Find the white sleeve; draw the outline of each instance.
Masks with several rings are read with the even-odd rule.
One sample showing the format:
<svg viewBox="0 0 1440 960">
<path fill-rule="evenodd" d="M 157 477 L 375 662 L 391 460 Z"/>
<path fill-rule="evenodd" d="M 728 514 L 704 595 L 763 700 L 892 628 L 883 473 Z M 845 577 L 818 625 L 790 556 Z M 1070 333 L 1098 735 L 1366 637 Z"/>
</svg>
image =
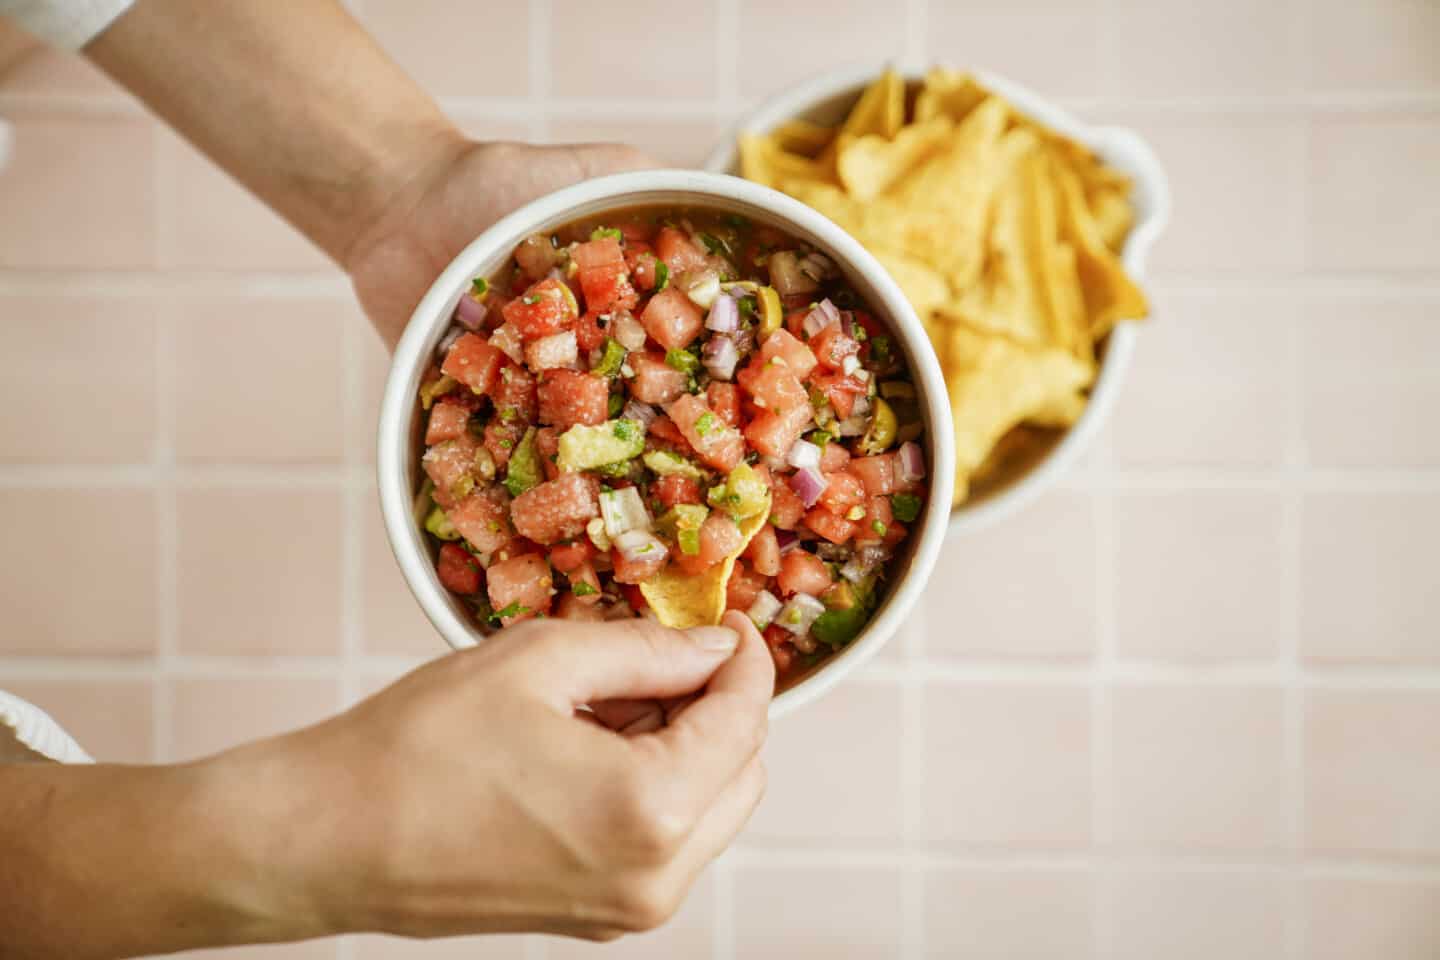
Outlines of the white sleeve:
<svg viewBox="0 0 1440 960">
<path fill-rule="evenodd" d="M 132 5 L 135 0 L 0 0 L 0 15 L 14 19 L 19 25 L 50 44 L 64 49 L 77 50 L 94 38 Z"/>
<path fill-rule="evenodd" d="M 5 740 L 14 740 L 35 753 L 60 763 L 92 763 L 92 758 L 48 714 L 29 703 L 0 690 L 0 755 L 7 753 Z"/>
</svg>

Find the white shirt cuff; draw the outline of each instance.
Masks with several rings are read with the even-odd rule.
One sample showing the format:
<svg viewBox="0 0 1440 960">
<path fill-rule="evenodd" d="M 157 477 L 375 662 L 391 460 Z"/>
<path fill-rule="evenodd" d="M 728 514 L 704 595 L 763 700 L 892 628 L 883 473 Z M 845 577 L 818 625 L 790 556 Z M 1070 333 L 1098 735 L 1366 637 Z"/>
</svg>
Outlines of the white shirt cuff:
<svg viewBox="0 0 1440 960">
<path fill-rule="evenodd" d="M 0 16 L 10 17 L 31 33 L 54 46 L 71 50 L 78 50 L 99 34 L 132 5 L 135 0 L 0 0 Z"/>
<path fill-rule="evenodd" d="M 93 763 L 94 761 L 64 729 L 46 713 L 33 705 L 0 689 L 0 727 L 10 727 L 19 742 L 30 750 L 56 762 L 65 763 Z M 0 730 L 0 736 L 5 736 L 8 731 Z"/>
</svg>

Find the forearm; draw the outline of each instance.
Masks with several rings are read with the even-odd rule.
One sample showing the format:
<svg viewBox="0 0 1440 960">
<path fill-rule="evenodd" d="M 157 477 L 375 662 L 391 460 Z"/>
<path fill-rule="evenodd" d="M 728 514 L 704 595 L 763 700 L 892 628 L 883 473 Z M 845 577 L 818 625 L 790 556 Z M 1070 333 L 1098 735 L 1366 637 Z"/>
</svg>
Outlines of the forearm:
<svg viewBox="0 0 1440 960">
<path fill-rule="evenodd" d="M 403 208 L 433 173 L 451 162 L 464 140 L 429 97 L 394 64 L 335 0 L 288 0 L 282 4 L 246 0 L 141 0 L 86 49 L 87 55 L 343 266 L 356 242 L 398 207 Z"/>
<path fill-rule="evenodd" d="M 303 884 L 275 881 L 274 872 L 286 869 L 287 829 L 284 791 L 267 790 L 263 754 L 239 766 L 224 761 L 152 767 L 0 765 L 0 956 L 3 960 L 111 958 L 223 945 L 315 936 L 327 932 L 314 909 L 295 893 Z"/>
</svg>

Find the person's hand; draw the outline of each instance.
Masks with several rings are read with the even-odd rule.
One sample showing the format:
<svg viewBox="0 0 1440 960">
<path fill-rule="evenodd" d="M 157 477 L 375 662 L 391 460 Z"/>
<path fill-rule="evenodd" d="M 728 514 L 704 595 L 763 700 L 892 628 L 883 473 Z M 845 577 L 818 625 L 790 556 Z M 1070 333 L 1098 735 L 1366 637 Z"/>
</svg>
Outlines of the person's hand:
<svg viewBox="0 0 1440 960">
<path fill-rule="evenodd" d="M 415 179 L 357 239 L 342 259 L 365 311 L 390 346 L 394 345 L 420 298 L 453 257 L 491 224 L 527 202 L 566 185 L 607 174 L 655 165 L 649 158 L 634 148 L 617 144 L 538 146 L 505 142 L 461 142 L 437 148 L 435 164 L 417 172 Z"/>
<path fill-rule="evenodd" d="M 330 932 L 372 930 L 422 937 L 498 931 L 542 931 L 600 940 L 655 927 L 672 915 L 697 875 L 735 837 L 761 796 L 766 777 L 759 757 L 774 680 L 772 660 L 748 617 L 731 613 L 723 626 L 675 632 L 643 618 L 583 626 L 559 620 L 531 621 L 505 630 L 477 648 L 429 663 L 345 714 L 302 732 L 216 758 L 226 781 L 281 783 L 300 803 L 293 826 L 276 836 L 272 875 L 281 879 L 275 901 L 326 919 L 308 929 Z M 644 732 L 615 733 L 579 706 L 619 698 L 633 702 L 674 698 L 704 689 L 682 709 L 670 711 L 669 725 L 643 724 Z"/>
</svg>

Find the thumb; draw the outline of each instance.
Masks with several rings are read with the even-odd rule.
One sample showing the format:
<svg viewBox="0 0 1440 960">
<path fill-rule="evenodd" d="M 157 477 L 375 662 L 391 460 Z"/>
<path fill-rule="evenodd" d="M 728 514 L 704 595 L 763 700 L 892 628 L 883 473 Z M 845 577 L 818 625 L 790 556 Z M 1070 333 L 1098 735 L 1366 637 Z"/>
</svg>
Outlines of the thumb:
<svg viewBox="0 0 1440 960">
<path fill-rule="evenodd" d="M 598 700 L 621 698 L 658 698 L 679 696 L 701 688 L 715 671 L 734 654 L 740 637 L 733 628 L 722 626 L 704 626 L 682 631 L 667 628 L 645 617 L 597 624 L 554 625 L 544 640 L 531 646 L 528 653 L 540 661 L 534 665 L 548 693 L 560 701 L 557 705 L 567 713 L 576 706 Z"/>
</svg>

